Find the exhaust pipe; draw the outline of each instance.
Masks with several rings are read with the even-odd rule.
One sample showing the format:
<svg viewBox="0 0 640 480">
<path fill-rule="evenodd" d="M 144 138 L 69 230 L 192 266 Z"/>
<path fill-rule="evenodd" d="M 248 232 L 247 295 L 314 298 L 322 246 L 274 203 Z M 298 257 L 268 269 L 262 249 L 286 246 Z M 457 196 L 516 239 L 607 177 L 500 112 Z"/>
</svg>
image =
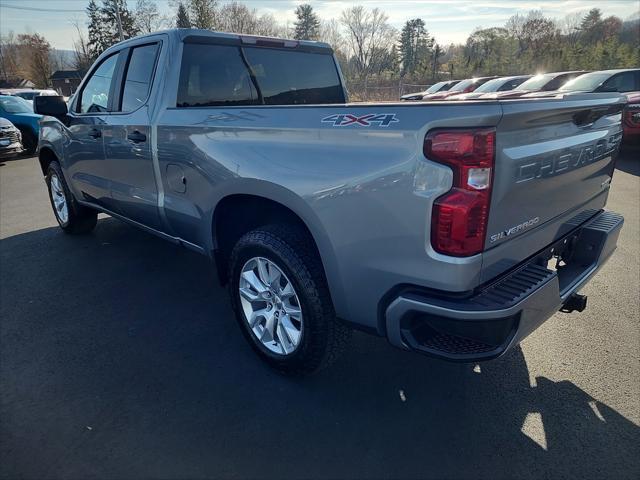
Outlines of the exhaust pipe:
<svg viewBox="0 0 640 480">
<path fill-rule="evenodd" d="M 560 311 L 566 313 L 570 313 L 574 311 L 582 312 L 586 308 L 587 304 L 587 296 L 575 293 L 572 293 L 569 297 L 564 303 L 560 309 Z"/>
</svg>

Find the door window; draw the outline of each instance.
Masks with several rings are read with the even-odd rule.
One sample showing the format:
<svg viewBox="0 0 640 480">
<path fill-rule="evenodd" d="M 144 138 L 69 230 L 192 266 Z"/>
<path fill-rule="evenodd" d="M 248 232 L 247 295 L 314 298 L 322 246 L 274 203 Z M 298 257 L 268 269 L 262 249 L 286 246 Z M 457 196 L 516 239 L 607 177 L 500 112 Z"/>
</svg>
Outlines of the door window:
<svg viewBox="0 0 640 480">
<path fill-rule="evenodd" d="M 183 54 L 177 100 L 177 107 L 223 106 L 248 105 L 259 103 L 249 72 L 238 47 L 198 44 L 185 44 Z"/>
<path fill-rule="evenodd" d="M 601 91 L 616 92 L 627 92 L 635 90 L 634 72 L 626 72 L 617 75 L 606 81 L 600 89 Z"/>
<path fill-rule="evenodd" d="M 255 47 L 245 47 L 244 51 L 248 62 L 252 69 L 266 105 L 317 104 L 330 104 L 341 103 L 345 101 L 344 94 L 333 56 L 328 51 L 324 53 L 316 53 L 301 51 L 293 51 Z"/>
<path fill-rule="evenodd" d="M 145 103 L 149 93 L 153 76 L 155 63 L 159 45 L 159 43 L 132 48 L 127 68 L 123 89 L 121 107 L 121 111 L 126 112 L 130 112 L 135 110 Z"/>
<path fill-rule="evenodd" d="M 80 99 L 80 104 L 79 113 L 98 113 L 108 111 L 108 106 L 111 84 L 118 58 L 118 54 L 114 54 L 102 62 L 99 67 L 95 70 L 83 89 Z"/>
</svg>

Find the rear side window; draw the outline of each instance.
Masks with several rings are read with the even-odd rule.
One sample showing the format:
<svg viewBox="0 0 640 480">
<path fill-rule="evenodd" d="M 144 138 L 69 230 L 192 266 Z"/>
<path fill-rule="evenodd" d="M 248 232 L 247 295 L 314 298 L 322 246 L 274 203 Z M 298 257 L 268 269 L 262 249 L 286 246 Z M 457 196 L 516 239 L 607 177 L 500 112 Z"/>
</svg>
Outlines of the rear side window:
<svg viewBox="0 0 640 480">
<path fill-rule="evenodd" d="M 345 99 L 334 61 L 332 55 L 328 54 L 254 47 L 245 47 L 186 43 L 184 47 L 177 101 L 177 107 L 224 106 L 265 104 L 272 105 L 310 104 L 343 103 Z"/>
<path fill-rule="evenodd" d="M 177 107 L 220 106 L 249 105 L 258 103 L 258 96 L 254 88 L 247 68 L 238 47 L 200 44 L 185 44 L 184 46 L 177 100 Z"/>
<path fill-rule="evenodd" d="M 159 43 L 132 48 L 127 68 L 123 89 L 121 107 L 121 111 L 126 112 L 130 112 L 140 107 L 146 100 L 150 90 Z"/>
<path fill-rule="evenodd" d="M 283 50 L 263 48 L 245 48 L 246 59 L 251 67 L 260 89 L 265 103 L 271 105 L 304 104 L 328 104 L 344 102 L 344 95 L 333 57 L 327 54 Z"/>
</svg>

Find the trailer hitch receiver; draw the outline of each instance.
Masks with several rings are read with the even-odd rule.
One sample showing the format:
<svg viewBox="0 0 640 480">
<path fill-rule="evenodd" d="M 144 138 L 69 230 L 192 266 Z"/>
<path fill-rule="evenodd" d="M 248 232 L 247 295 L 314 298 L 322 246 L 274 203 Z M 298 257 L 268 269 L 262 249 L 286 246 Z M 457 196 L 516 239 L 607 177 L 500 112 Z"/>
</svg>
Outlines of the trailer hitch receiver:
<svg viewBox="0 0 640 480">
<path fill-rule="evenodd" d="M 570 313 L 574 311 L 582 312 L 586 308 L 587 304 L 587 296 L 575 293 L 572 293 L 569 297 L 564 303 L 560 309 L 560 311 L 566 313 Z"/>
</svg>

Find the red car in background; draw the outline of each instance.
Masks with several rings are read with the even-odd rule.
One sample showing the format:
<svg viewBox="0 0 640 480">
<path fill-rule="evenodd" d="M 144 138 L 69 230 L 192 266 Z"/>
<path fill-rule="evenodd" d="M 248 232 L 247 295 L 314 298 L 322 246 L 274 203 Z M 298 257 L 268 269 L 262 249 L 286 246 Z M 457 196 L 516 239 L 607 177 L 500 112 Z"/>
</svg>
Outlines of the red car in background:
<svg viewBox="0 0 640 480">
<path fill-rule="evenodd" d="M 623 111 L 623 143 L 640 143 L 640 92 L 632 92 L 625 95 L 627 98 L 627 103 Z"/>
<path fill-rule="evenodd" d="M 477 88 L 490 80 L 497 78 L 497 76 L 492 76 L 488 77 L 480 77 L 462 80 L 450 89 L 446 91 L 441 91 L 430 95 L 426 95 L 421 99 L 424 101 L 431 101 L 442 100 L 452 95 L 472 92 Z"/>
<path fill-rule="evenodd" d="M 582 70 L 580 71 L 574 71 L 556 72 L 536 75 L 525 81 L 512 90 L 501 92 L 486 93 L 479 98 L 483 99 L 498 99 L 517 98 L 527 94 L 535 92 L 554 91 L 561 87 L 565 83 L 574 78 L 588 72 Z"/>
</svg>

